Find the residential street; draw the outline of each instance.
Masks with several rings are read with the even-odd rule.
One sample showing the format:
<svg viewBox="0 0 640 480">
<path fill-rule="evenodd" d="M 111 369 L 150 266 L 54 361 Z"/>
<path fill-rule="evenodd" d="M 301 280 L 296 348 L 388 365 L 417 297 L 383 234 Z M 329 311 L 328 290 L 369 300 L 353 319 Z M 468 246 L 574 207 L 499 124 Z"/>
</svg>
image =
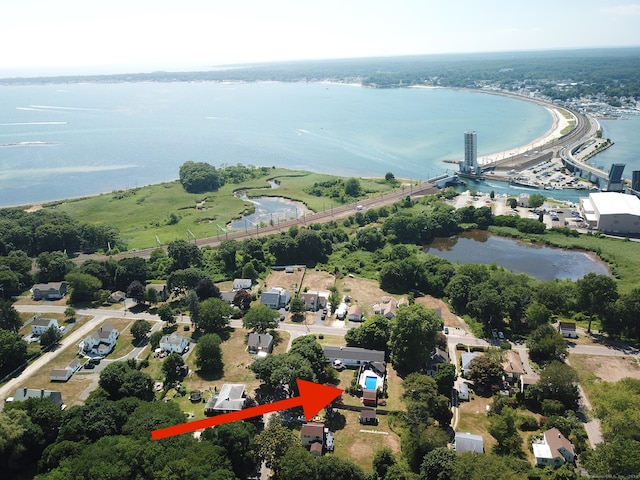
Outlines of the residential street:
<svg viewBox="0 0 640 480">
<path fill-rule="evenodd" d="M 71 330 L 61 341 L 58 349 L 44 354 L 27 367 L 20 376 L 9 381 L 0 387 L 0 401 L 12 395 L 18 387 L 25 385 L 31 375 L 43 368 L 65 348 L 74 345 L 97 328 L 99 324 L 108 318 L 131 318 L 132 322 L 138 319 L 143 319 L 153 322 L 152 332 L 162 328 L 158 316 L 144 312 L 133 314 L 123 309 L 118 310 L 106 309 L 76 309 L 77 317 L 85 316 L 91 317 L 85 324 Z M 279 329 L 288 332 L 290 336 L 289 347 L 294 338 L 312 333 L 318 334 L 344 336 L 347 331 L 358 324 L 351 322 L 341 322 L 335 321 L 333 326 L 319 324 L 307 325 L 280 322 Z M 640 356 L 640 351 L 625 345 L 582 345 L 570 344 L 569 350 L 571 354 L 613 356 Z M 491 342 L 474 337 L 466 327 L 450 327 L 448 342 L 451 360 L 457 367 L 458 359 L 457 344 L 489 346 Z M 82 393 L 82 398 L 86 398 L 92 389 L 96 389 L 98 375 L 104 365 L 114 361 L 137 357 L 144 346 L 135 348 L 124 357 L 117 359 L 107 359 L 89 374 L 95 377 L 95 381 Z M 66 306 L 41 305 L 16 305 L 16 311 L 32 313 L 64 313 Z M 599 423 L 596 418 L 584 424 L 592 446 L 602 441 Z M 526 373 L 532 373 L 525 344 L 512 344 L 512 348 L 519 353 Z M 591 405 L 580 387 L 582 410 L 589 412 Z M 242 328 L 242 320 L 231 320 L 230 325 L 235 328 Z M 458 416 L 457 408 L 454 408 L 454 417 L 452 423 L 454 430 L 456 425 Z M 188 317 L 183 317 L 182 321 L 190 322 Z M 0 402 L 0 411 L 5 403 Z"/>
</svg>

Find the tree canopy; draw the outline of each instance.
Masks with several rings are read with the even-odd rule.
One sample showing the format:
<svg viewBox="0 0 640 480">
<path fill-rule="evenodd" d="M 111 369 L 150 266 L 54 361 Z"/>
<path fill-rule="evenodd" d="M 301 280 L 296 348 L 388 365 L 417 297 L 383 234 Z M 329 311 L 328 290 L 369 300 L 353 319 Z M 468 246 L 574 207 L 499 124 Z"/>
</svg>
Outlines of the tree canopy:
<svg viewBox="0 0 640 480">
<path fill-rule="evenodd" d="M 433 310 L 428 309 L 422 305 L 417 304 L 413 305 L 402 306 L 398 309 L 396 317 L 391 322 L 389 345 L 391 354 L 391 360 L 397 369 L 407 372 L 416 371 L 423 368 L 432 348 L 436 342 L 436 334 L 440 329 L 441 322 Z"/>
<path fill-rule="evenodd" d="M 217 191 L 224 183 L 224 180 L 214 166 L 204 162 L 199 162 L 187 161 L 179 168 L 179 179 L 184 189 L 190 193 L 201 193 Z"/>
</svg>

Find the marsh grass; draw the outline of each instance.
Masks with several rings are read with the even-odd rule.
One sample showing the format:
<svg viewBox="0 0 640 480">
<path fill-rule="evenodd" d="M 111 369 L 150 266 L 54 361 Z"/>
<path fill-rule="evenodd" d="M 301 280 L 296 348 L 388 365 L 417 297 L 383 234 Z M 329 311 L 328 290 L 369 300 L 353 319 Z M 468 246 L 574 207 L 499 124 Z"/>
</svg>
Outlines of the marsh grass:
<svg viewBox="0 0 640 480">
<path fill-rule="evenodd" d="M 254 204 L 242 200 L 233 194 L 239 190 L 245 190 L 248 196 L 277 196 L 303 202 L 313 211 L 320 211 L 341 205 L 338 201 L 307 194 L 304 189 L 316 183 L 338 178 L 328 175 L 274 168 L 263 177 L 236 184 L 228 183 L 216 192 L 197 194 L 188 194 L 177 180 L 148 186 L 116 191 L 95 196 L 59 201 L 45 204 L 44 208 L 65 212 L 80 222 L 112 224 L 118 228 L 129 249 L 149 248 L 156 245 L 156 234 L 163 245 L 178 239 L 187 239 L 187 229 L 198 238 L 215 236 L 219 233 L 218 224 L 222 227 L 241 216 L 245 210 L 252 211 Z M 362 190 L 374 193 L 391 190 L 392 185 L 383 181 L 371 179 L 360 179 Z M 275 189 L 267 182 L 272 179 L 277 180 L 280 186 Z M 205 201 L 201 208 L 196 208 L 196 203 Z"/>
</svg>

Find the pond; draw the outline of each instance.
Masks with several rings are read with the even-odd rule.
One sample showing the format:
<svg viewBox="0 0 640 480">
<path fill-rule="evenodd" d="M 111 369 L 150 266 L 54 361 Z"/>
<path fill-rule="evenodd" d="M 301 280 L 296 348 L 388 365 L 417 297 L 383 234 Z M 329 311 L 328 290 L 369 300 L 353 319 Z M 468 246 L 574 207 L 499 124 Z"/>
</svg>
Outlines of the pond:
<svg viewBox="0 0 640 480">
<path fill-rule="evenodd" d="M 482 230 L 476 230 L 452 237 L 436 239 L 424 250 L 428 253 L 443 258 L 455 263 L 479 263 L 486 264 L 495 263 L 515 273 L 526 273 L 542 281 L 558 279 L 566 279 L 577 280 L 592 272 L 598 274 L 610 275 L 608 267 L 593 254 L 588 252 L 555 248 L 526 243 L 512 239 L 496 236 Z"/>
<path fill-rule="evenodd" d="M 229 228 L 236 230 L 255 228 L 256 225 L 270 225 L 272 221 L 275 226 L 279 222 L 308 215 L 310 212 L 304 203 L 293 201 L 280 197 L 261 197 L 249 198 L 243 193 L 237 196 L 243 200 L 255 204 L 255 211 L 251 214 L 234 221 L 229 224 Z"/>
</svg>

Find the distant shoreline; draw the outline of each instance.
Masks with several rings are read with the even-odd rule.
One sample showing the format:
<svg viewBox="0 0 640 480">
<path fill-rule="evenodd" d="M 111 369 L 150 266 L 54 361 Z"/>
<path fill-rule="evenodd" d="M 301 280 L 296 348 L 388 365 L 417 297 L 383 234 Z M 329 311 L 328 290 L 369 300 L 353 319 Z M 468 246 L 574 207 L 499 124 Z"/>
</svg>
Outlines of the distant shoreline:
<svg viewBox="0 0 640 480">
<path fill-rule="evenodd" d="M 445 87 L 421 85 L 402 87 L 400 88 L 428 89 L 459 90 L 467 91 L 471 93 L 486 93 L 503 96 L 517 100 L 527 101 L 544 107 L 552 115 L 553 125 L 545 134 L 524 145 L 513 147 L 503 151 L 482 156 L 478 158 L 480 164 L 488 163 L 494 158 L 509 156 L 515 152 L 529 150 L 542 145 L 554 139 L 561 137 L 562 130 L 569 124 L 557 108 L 538 99 L 535 100 L 507 92 L 481 90 L 477 89 L 463 89 L 451 87 Z M 55 198 L 47 200 L 40 200 L 30 203 L 3 205 L 0 208 L 18 208 L 22 207 L 34 211 L 45 205 L 69 201 L 106 194 L 116 191 L 124 191 L 129 189 L 116 188 L 74 197 Z M 344 82 L 325 80 L 326 81 L 308 82 L 320 84 L 352 86 L 354 87 L 369 88 L 361 82 Z M 148 186 L 177 181 L 175 177 L 171 179 L 145 185 Z M 290 83 L 292 82 L 276 81 L 278 83 Z M 215 83 L 225 83 L 223 82 L 211 81 Z M 250 83 L 261 83 L 260 81 Z M 141 83 L 133 81 L 132 83 Z"/>
</svg>

